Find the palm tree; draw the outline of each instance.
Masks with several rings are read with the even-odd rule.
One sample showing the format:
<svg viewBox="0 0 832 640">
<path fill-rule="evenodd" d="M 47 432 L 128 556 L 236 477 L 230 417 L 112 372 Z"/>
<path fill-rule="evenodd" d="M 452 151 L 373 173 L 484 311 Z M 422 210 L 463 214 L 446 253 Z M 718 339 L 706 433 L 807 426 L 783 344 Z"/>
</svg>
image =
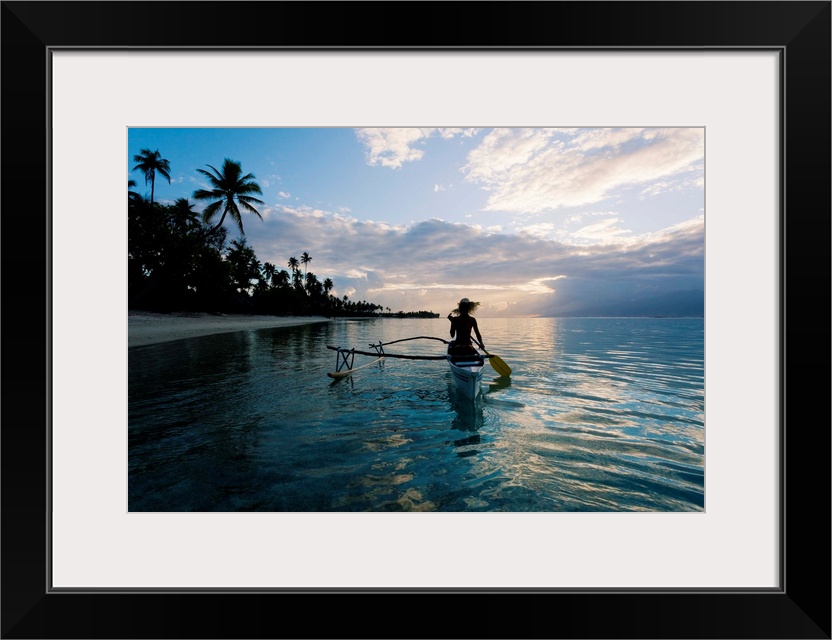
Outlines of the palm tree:
<svg viewBox="0 0 832 640">
<path fill-rule="evenodd" d="M 139 154 L 135 155 L 133 160 L 138 163 L 133 169 L 133 171 L 140 170 L 145 177 L 145 182 L 151 184 L 151 194 L 150 203 L 153 204 L 155 191 L 155 181 L 157 173 L 168 180 L 169 184 L 171 180 L 170 171 L 170 164 L 168 160 L 162 158 L 158 150 L 154 151 L 147 149 L 142 149 Z"/>
<path fill-rule="evenodd" d="M 323 283 L 323 287 L 326 294 L 330 294 L 328 293 L 334 288 L 334 284 L 332 280 L 330 278 L 326 278 Z"/>
<path fill-rule="evenodd" d="M 252 285 L 252 280 L 259 280 L 261 265 L 257 258 L 253 248 L 248 245 L 246 239 L 242 237 L 240 239 L 231 241 L 231 246 L 226 255 L 227 261 L 231 268 L 231 272 L 235 288 L 241 293 L 248 293 Z"/>
<path fill-rule="evenodd" d="M 263 274 L 265 279 L 267 283 L 272 284 L 276 271 L 276 266 L 268 261 L 263 264 Z"/>
<path fill-rule="evenodd" d="M 302 255 L 300 262 L 304 265 L 305 273 L 306 275 L 306 271 L 308 263 L 312 261 L 312 257 L 306 252 L 305 251 Z"/>
<path fill-rule="evenodd" d="M 128 201 L 135 201 L 141 197 L 137 192 L 130 190 L 138 185 L 136 181 L 132 179 L 128 179 Z"/>
<path fill-rule="evenodd" d="M 287 264 L 292 271 L 292 278 L 293 286 L 297 289 L 303 289 L 303 284 L 302 277 L 300 276 L 299 267 L 300 263 L 296 257 L 292 256 L 289 260 Z"/>
<path fill-rule="evenodd" d="M 315 274 L 310 272 L 305 275 L 305 287 L 307 295 L 318 294 L 322 286 L 320 282 Z"/>
<path fill-rule="evenodd" d="M 197 214 L 193 210 L 194 205 L 189 202 L 187 198 L 179 197 L 170 208 L 177 226 L 180 230 L 184 230 L 199 224 L 199 220 Z"/>
<path fill-rule="evenodd" d="M 253 197 L 249 194 L 262 194 L 260 186 L 254 181 L 255 177 L 252 173 L 242 175 L 241 163 L 225 158 L 221 172 L 211 165 L 207 165 L 214 173 L 201 169 L 196 170 L 207 177 L 212 187 L 212 190 L 198 189 L 193 193 L 193 197 L 198 200 L 214 200 L 203 210 L 203 220 L 208 224 L 222 208 L 222 214 L 219 222 L 213 229 L 221 227 L 227 215 L 238 224 L 241 234 L 245 234 L 238 204 L 262 220 L 260 213 L 253 207 L 251 203 L 266 204 L 261 200 Z"/>
<path fill-rule="evenodd" d="M 278 287 L 287 287 L 290 281 L 288 272 L 281 270 L 274 275 L 273 281 L 274 285 Z"/>
</svg>

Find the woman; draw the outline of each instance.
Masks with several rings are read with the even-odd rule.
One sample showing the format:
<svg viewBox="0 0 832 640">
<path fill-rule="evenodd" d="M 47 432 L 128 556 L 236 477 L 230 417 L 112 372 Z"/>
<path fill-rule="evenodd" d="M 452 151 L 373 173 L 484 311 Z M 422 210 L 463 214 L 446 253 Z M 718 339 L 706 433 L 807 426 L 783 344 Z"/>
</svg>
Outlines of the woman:
<svg viewBox="0 0 832 640">
<path fill-rule="evenodd" d="M 473 330 L 481 348 L 485 349 L 481 335 L 478 328 L 476 319 L 471 315 L 481 303 L 477 302 L 471 302 L 468 298 L 464 298 L 458 302 L 458 307 L 447 316 L 451 323 L 450 332 L 450 336 L 454 338 L 449 347 L 449 353 L 454 354 L 462 354 L 475 352 L 472 346 L 471 331 Z"/>
</svg>

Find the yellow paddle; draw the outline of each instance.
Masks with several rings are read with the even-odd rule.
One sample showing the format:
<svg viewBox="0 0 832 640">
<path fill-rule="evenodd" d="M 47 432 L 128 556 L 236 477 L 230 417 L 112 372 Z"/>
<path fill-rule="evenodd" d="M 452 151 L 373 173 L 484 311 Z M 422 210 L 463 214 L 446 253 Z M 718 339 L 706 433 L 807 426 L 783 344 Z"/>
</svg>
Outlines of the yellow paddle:
<svg viewBox="0 0 832 640">
<path fill-rule="evenodd" d="M 511 368 L 498 356 L 488 353 L 483 346 L 472 337 L 472 341 L 482 348 L 483 352 L 489 357 L 489 361 L 494 370 L 502 376 L 510 376 L 512 372 Z"/>
</svg>

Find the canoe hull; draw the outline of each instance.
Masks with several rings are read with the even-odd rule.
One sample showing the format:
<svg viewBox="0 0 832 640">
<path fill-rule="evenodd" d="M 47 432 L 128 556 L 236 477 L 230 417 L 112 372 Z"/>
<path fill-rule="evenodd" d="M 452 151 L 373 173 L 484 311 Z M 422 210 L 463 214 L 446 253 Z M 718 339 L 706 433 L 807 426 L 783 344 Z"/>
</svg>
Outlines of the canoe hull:
<svg viewBox="0 0 832 640">
<path fill-rule="evenodd" d="M 475 399 L 481 392 L 481 385 L 485 363 L 483 358 L 479 353 L 468 355 L 447 355 L 452 377 L 456 387 L 464 396 L 470 399 Z"/>
</svg>

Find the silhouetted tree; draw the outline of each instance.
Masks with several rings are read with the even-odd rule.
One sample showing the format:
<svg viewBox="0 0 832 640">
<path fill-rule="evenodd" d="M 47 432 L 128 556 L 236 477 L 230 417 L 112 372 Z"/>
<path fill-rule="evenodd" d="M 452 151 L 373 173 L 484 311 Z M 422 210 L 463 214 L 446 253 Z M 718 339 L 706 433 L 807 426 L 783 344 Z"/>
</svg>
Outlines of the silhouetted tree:
<svg viewBox="0 0 832 640">
<path fill-rule="evenodd" d="M 157 173 L 168 180 L 169 184 L 171 180 L 170 171 L 170 164 L 168 160 L 162 158 L 158 150 L 154 151 L 147 149 L 142 149 L 139 154 L 134 155 L 133 161 L 138 163 L 133 167 L 133 171 L 138 170 L 142 172 L 145 178 L 145 182 L 151 184 L 151 192 L 150 203 L 154 204 L 155 182 Z"/>
<path fill-rule="evenodd" d="M 239 205 L 262 220 L 262 216 L 252 204 L 266 204 L 261 200 L 255 198 L 250 194 L 262 194 L 260 186 L 254 181 L 255 177 L 252 173 L 242 175 L 241 163 L 225 158 L 221 171 L 210 165 L 206 165 L 214 172 L 212 173 L 203 169 L 196 170 L 206 177 L 213 188 L 209 190 L 199 189 L 193 193 L 193 197 L 198 200 L 213 200 L 203 211 L 203 219 L 206 223 L 210 223 L 218 212 L 222 211 L 221 218 L 215 228 L 221 227 L 227 215 L 237 224 L 240 231 L 244 236 L 244 230 Z"/>
<path fill-rule="evenodd" d="M 240 293 L 248 294 L 254 280 L 258 280 L 260 273 L 260 264 L 257 259 L 253 248 L 248 245 L 245 239 L 241 237 L 240 239 L 234 240 L 230 243 L 230 247 L 227 253 L 226 258 L 230 266 L 233 285 Z"/>
</svg>

